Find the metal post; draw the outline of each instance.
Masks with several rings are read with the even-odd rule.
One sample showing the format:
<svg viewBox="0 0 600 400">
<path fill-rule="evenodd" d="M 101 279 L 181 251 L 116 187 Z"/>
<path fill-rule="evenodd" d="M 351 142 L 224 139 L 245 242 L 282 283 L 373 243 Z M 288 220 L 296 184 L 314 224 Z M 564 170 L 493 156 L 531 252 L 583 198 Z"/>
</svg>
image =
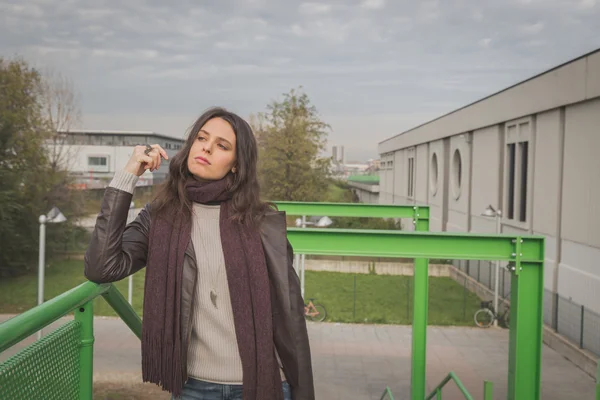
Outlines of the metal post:
<svg viewBox="0 0 600 400">
<path fill-rule="evenodd" d="M 428 316 L 428 259 L 422 258 L 417 258 L 414 262 L 413 312 L 412 345 L 412 365 L 411 388 L 411 400 L 421 400 L 425 398 L 426 394 L 426 339 Z M 414 206 L 414 217 L 413 222 L 416 231 L 429 231 L 429 221 L 426 219 L 419 219 L 419 208 Z"/>
<path fill-rule="evenodd" d="M 596 371 L 596 400 L 600 400 L 600 360 L 598 360 L 598 368 Z"/>
<path fill-rule="evenodd" d="M 497 259 L 495 262 L 495 271 L 494 294 L 494 308 L 496 313 L 499 313 L 498 304 L 499 279 L 500 262 Z M 497 209 L 496 216 L 496 233 L 498 236 L 501 232 L 501 211 Z M 498 319 L 496 318 L 493 323 L 496 328 L 498 325 Z"/>
<path fill-rule="evenodd" d="M 38 295 L 37 304 L 40 305 L 44 302 L 44 291 L 45 269 L 45 249 L 46 227 L 47 218 L 44 214 L 39 217 L 40 228 L 39 235 L 39 251 L 38 274 Z M 42 328 L 37 333 L 37 339 L 39 340 L 42 335 Z"/>
<path fill-rule="evenodd" d="M 94 342 L 93 325 L 93 301 L 90 301 L 83 306 L 75 310 L 75 320 L 82 324 L 80 347 L 80 399 L 91 400 L 93 391 L 93 346 Z"/>
<path fill-rule="evenodd" d="M 484 400 L 493 400 L 493 383 L 489 381 L 484 381 Z"/>
<path fill-rule="evenodd" d="M 300 276 L 301 284 L 301 295 L 304 299 L 305 287 L 305 254 L 301 254 L 301 278 Z M 302 228 L 306 228 L 306 217 L 304 214 L 302 217 Z"/>
<path fill-rule="evenodd" d="M 532 262 L 519 262 L 521 247 L 518 242 L 522 239 L 517 239 L 516 253 L 517 257 L 514 269 L 511 275 L 511 306 L 509 346 L 508 399 L 519 400 L 539 400 L 541 395 L 541 373 L 543 325 L 543 297 L 544 291 L 543 280 L 544 267 L 543 262 L 536 263 Z M 540 258 L 544 254 L 542 249 Z"/>
</svg>

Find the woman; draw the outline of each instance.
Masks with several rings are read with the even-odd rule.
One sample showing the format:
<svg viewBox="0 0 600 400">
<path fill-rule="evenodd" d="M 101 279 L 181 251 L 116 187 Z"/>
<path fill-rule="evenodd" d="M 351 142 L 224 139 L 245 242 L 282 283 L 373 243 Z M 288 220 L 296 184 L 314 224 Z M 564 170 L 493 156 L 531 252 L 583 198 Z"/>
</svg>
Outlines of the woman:
<svg viewBox="0 0 600 400">
<path fill-rule="evenodd" d="M 102 283 L 118 281 L 147 266 L 143 314 L 142 363 L 143 380 L 159 385 L 178 399 L 314 400 L 311 358 L 299 281 L 292 265 L 293 251 L 286 237 L 285 214 L 260 201 L 256 169 L 257 145 L 250 127 L 242 118 L 221 108 L 213 108 L 204 113 L 194 124 L 184 146 L 170 162 L 168 179 L 160 188 L 154 200 L 141 211 L 135 221 L 126 226 L 127 214 L 137 180 L 146 170 L 156 171 L 168 154 L 158 145 L 136 147 L 124 170 L 117 173 L 105 193 L 92 238 L 85 257 L 85 275 L 91 282 Z"/>
</svg>

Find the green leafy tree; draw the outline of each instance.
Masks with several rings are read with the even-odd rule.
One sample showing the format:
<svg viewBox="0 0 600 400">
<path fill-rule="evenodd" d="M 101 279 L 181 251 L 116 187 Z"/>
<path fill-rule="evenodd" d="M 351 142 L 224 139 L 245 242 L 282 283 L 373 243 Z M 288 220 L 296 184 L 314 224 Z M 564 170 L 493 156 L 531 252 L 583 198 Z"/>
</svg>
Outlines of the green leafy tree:
<svg viewBox="0 0 600 400">
<path fill-rule="evenodd" d="M 328 188 L 328 175 L 330 159 L 320 157 L 320 153 L 325 149 L 328 125 L 321 120 L 316 110 L 305 93 L 293 89 L 283 96 L 283 100 L 271 102 L 266 112 L 250 118 L 259 144 L 259 175 L 264 198 L 269 200 L 292 201 L 321 201 L 325 198 Z"/>
<path fill-rule="evenodd" d="M 68 175 L 65 171 L 52 167 L 47 144 L 51 136 L 50 124 L 43 112 L 44 84 L 41 74 L 22 60 L 5 60 L 0 57 L 0 255 L 0 276 L 8 276 L 22 273 L 35 264 L 38 252 L 39 225 L 38 220 L 39 215 L 44 214 L 53 206 L 58 206 L 67 217 L 75 215 L 79 205 L 77 196 L 68 196 Z M 66 238 L 73 236 L 73 227 L 69 222 L 49 228 L 47 247 L 49 254 L 64 245 Z"/>
</svg>

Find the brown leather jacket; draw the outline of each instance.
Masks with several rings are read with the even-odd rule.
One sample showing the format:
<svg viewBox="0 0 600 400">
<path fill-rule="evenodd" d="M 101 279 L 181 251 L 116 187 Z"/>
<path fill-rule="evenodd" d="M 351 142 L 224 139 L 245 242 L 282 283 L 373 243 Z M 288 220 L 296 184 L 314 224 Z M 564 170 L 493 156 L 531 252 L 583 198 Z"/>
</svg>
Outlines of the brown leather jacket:
<svg viewBox="0 0 600 400">
<path fill-rule="evenodd" d="M 304 313 L 304 303 L 301 296 L 299 279 L 293 267 L 293 249 L 287 239 L 285 213 L 273 211 L 266 216 L 261 227 L 261 233 L 271 285 L 273 324 L 275 345 L 280 358 L 286 378 L 292 389 L 293 400 L 310 400 L 315 399 L 310 349 Z M 105 192 L 101 208 L 92 237 L 85 256 L 85 277 L 94 283 L 106 283 L 119 281 L 145 267 L 148 250 L 148 239 L 150 223 L 150 213 L 147 206 L 141 211 L 135 220 L 126 226 L 126 222 L 132 194 L 109 186 Z M 191 312 L 195 292 L 194 288 L 197 274 L 197 265 L 193 246 L 191 242 L 185 253 L 181 297 L 181 322 L 184 381 L 187 380 L 187 352 L 191 330 Z"/>
</svg>

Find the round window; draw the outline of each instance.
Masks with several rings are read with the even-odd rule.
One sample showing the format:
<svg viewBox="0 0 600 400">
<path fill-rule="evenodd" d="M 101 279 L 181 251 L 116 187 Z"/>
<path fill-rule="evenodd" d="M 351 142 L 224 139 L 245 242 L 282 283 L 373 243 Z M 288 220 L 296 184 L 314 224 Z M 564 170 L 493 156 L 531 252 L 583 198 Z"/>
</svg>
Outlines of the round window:
<svg viewBox="0 0 600 400">
<path fill-rule="evenodd" d="M 455 200 L 459 198 L 461 194 L 462 180 L 462 158 L 459 149 L 456 149 L 453 154 L 452 161 L 452 188 Z"/>
<path fill-rule="evenodd" d="M 439 175 L 438 162 L 438 158 L 436 153 L 433 153 L 431 160 L 430 175 L 430 189 L 433 195 L 437 194 Z"/>
</svg>

